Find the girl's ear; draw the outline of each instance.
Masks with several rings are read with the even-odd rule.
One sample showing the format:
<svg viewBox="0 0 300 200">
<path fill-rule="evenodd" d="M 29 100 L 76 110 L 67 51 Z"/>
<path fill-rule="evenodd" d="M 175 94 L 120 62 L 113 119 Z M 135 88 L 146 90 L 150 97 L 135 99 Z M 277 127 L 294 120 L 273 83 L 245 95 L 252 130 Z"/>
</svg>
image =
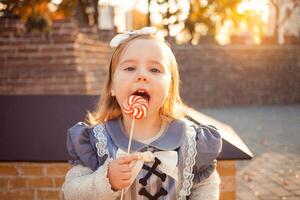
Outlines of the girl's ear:
<svg viewBox="0 0 300 200">
<path fill-rule="evenodd" d="M 115 92 L 112 88 L 111 91 L 111 96 L 115 96 Z"/>
<path fill-rule="evenodd" d="M 111 96 L 116 96 L 114 89 L 114 84 L 113 79 L 110 84 L 110 92 Z"/>
</svg>

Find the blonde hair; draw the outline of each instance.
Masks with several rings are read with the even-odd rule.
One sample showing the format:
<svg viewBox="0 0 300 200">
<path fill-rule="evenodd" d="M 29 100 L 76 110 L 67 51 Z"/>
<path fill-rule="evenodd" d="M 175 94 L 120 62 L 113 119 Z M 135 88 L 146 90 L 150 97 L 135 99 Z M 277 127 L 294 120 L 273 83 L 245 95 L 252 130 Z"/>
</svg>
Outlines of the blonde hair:
<svg viewBox="0 0 300 200">
<path fill-rule="evenodd" d="M 92 125 L 105 122 L 114 119 L 119 118 L 122 114 L 121 109 L 119 105 L 115 96 L 111 96 L 111 89 L 112 81 L 114 74 L 116 68 L 121 56 L 125 49 L 131 41 L 139 39 L 155 39 L 161 41 L 163 45 L 165 45 L 169 52 L 170 68 L 171 78 L 171 82 L 169 94 L 167 98 L 160 109 L 160 114 L 170 120 L 182 118 L 185 114 L 183 110 L 185 106 L 180 97 L 179 92 L 179 84 L 180 80 L 179 77 L 178 66 L 174 55 L 168 44 L 157 37 L 156 35 L 137 35 L 131 36 L 117 47 L 112 54 L 109 67 L 109 71 L 106 76 L 106 79 L 104 87 L 102 91 L 100 100 L 97 106 L 96 111 L 92 113 L 88 112 L 87 118 L 87 122 Z"/>
</svg>

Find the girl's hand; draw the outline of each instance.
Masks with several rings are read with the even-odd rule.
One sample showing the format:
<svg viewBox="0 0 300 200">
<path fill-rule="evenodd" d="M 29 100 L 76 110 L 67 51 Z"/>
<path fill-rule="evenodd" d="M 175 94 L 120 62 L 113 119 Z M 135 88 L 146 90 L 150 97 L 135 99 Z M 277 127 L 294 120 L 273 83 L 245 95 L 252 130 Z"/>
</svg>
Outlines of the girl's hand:
<svg viewBox="0 0 300 200">
<path fill-rule="evenodd" d="M 131 162 L 138 159 L 138 156 L 136 155 L 129 155 L 127 156 L 121 157 L 110 162 L 108 168 L 108 178 L 113 190 L 120 190 L 130 185 L 130 181 L 132 173 L 130 165 Z"/>
</svg>

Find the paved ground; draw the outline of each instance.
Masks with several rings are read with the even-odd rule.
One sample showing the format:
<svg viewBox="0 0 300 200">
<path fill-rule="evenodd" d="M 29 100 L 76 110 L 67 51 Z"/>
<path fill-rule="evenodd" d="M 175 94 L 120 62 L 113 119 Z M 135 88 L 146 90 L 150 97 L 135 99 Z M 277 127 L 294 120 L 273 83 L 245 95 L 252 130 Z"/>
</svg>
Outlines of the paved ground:
<svg viewBox="0 0 300 200">
<path fill-rule="evenodd" d="M 238 170 L 238 190 L 237 194 L 238 200 L 293 200 L 300 199 L 300 160 L 299 155 L 293 154 L 285 154 L 269 152 L 256 157 L 253 161 L 249 162 L 244 166 Z"/>
<path fill-rule="evenodd" d="M 227 108 L 205 109 L 198 110 L 232 126 L 248 146 L 251 151 L 255 154 L 255 158 L 250 161 L 238 161 L 238 171 L 237 182 L 238 180 L 237 196 L 237 200 L 300 200 L 300 105 L 289 105 L 285 106 L 265 106 L 243 107 Z"/>
</svg>

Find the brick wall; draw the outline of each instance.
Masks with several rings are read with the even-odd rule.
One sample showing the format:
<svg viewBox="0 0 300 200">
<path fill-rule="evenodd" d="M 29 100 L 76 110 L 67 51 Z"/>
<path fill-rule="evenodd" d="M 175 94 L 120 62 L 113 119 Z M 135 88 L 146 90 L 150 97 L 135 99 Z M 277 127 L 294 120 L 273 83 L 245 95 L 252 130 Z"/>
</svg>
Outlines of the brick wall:
<svg viewBox="0 0 300 200">
<path fill-rule="evenodd" d="M 224 47 L 216 46 L 176 46 L 174 49 L 180 68 L 182 83 L 182 96 L 187 103 L 197 108 L 204 107 L 249 105 L 277 104 L 291 104 L 300 102 L 300 46 L 275 46 L 277 45 L 247 47 L 248 46 L 228 46 Z"/>
<path fill-rule="evenodd" d="M 221 178 L 221 185 L 220 189 L 221 193 L 220 196 L 220 200 L 235 200 L 236 198 L 236 161 L 218 161 L 217 170 Z"/>
<path fill-rule="evenodd" d="M 61 191 L 61 187 L 64 181 L 65 174 L 70 168 L 69 164 L 63 163 L 49 163 L 9 162 L 10 163 L 0 162 L 0 199 L 7 200 L 15 200 L 19 199 L 26 200 L 37 200 L 41 199 L 48 200 L 56 200 L 63 199 L 63 195 Z M 235 199 L 236 177 L 235 179 L 236 171 L 236 161 L 219 161 L 217 169 L 221 177 L 222 184 L 221 185 L 221 196 L 220 200 L 231 200 Z"/>
<path fill-rule="evenodd" d="M 48 33 L 28 33 L 25 31 L 24 24 L 16 20 L 0 19 L 0 94 L 90 94 L 99 94 L 104 75 L 104 68 L 107 64 L 111 51 L 107 43 L 96 39 L 98 35 L 90 31 L 88 35 L 81 30 L 74 21 L 58 21 L 54 22 L 53 27 Z"/>
<path fill-rule="evenodd" d="M 223 106 L 269 104 L 279 104 L 300 103 L 300 45 L 280 46 L 269 45 L 252 47 L 242 46 L 195 46 L 185 45 L 175 46 L 173 48 L 180 66 L 182 85 L 181 93 L 184 99 L 188 104 L 198 108 L 202 107 Z M 24 24 L 15 20 L 0 20 L 0 94 L 99 94 L 105 71 L 109 61 L 111 52 L 107 41 L 99 40 L 96 31 L 80 29 L 74 21 L 58 21 L 54 23 L 53 28 L 47 33 L 25 33 Z M 108 38 L 106 31 L 100 38 Z"/>
<path fill-rule="evenodd" d="M 64 163 L 39 163 L 17 162 L 8 162 L 10 163 L 0 162 L 0 199 L 5 200 L 22 200 L 55 199 L 64 199 L 61 190 L 61 186 L 64 181 L 64 177 L 66 172 L 70 168 L 68 164 Z"/>
</svg>

